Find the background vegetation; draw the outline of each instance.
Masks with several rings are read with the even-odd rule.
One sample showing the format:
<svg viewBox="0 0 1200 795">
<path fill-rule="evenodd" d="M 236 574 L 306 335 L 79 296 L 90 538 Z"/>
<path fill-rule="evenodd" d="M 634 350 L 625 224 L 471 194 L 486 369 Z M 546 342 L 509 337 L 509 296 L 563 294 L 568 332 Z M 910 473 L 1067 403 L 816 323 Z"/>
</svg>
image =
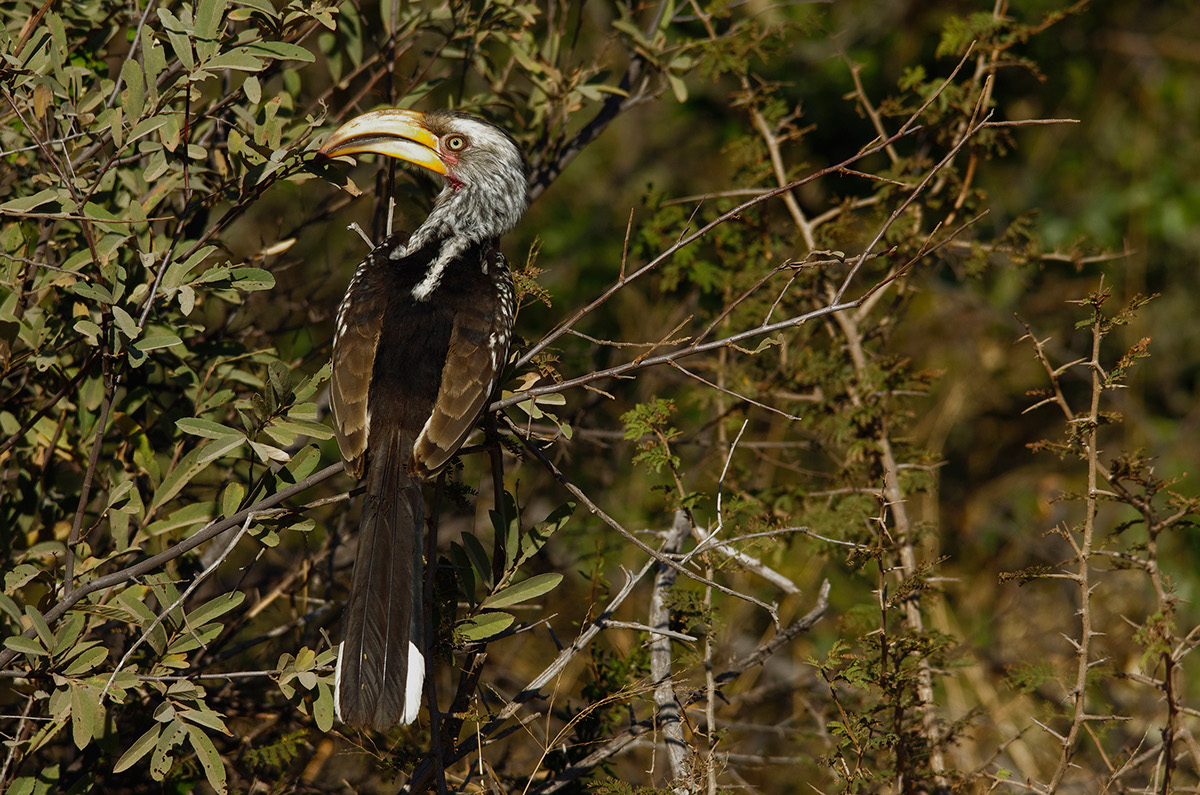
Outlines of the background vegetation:
<svg viewBox="0 0 1200 795">
<path fill-rule="evenodd" d="M 1195 792 L 1199 785 L 1196 586 L 1197 317 L 1192 290 L 1200 248 L 1198 9 L 1190 2 L 699 3 L 344 2 L 16 3 L 0 8 L 0 265 L 0 638 L 0 788 L 10 792 L 357 792 L 411 790 L 526 792 Z M 500 122 L 528 147 L 533 207 L 505 246 L 524 297 L 509 369 L 483 444 L 437 485 L 436 700 L 418 724 L 381 735 L 348 733 L 332 719 L 331 664 L 351 562 L 357 503 L 323 418 L 332 313 L 366 245 L 347 223 L 379 239 L 395 196 L 397 225 L 419 223 L 433 187 L 387 164 L 333 165 L 313 155 L 324 133 L 356 112 L 395 105 L 463 108 Z"/>
</svg>

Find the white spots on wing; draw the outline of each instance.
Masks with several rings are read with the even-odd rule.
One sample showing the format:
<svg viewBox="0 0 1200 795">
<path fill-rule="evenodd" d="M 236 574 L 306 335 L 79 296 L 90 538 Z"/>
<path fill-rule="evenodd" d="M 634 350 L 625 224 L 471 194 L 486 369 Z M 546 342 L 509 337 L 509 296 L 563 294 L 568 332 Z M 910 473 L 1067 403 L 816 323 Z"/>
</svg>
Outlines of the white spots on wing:
<svg viewBox="0 0 1200 795">
<path fill-rule="evenodd" d="M 499 361 L 503 345 L 502 336 L 494 332 L 489 335 L 488 341 L 491 364 L 493 370 L 499 370 Z"/>
<path fill-rule="evenodd" d="M 334 344 L 335 348 L 348 330 L 347 319 L 347 314 L 353 302 L 359 283 L 364 280 L 369 263 L 369 258 L 357 267 L 348 287 L 345 295 L 338 308 L 335 320 L 335 327 Z"/>
</svg>

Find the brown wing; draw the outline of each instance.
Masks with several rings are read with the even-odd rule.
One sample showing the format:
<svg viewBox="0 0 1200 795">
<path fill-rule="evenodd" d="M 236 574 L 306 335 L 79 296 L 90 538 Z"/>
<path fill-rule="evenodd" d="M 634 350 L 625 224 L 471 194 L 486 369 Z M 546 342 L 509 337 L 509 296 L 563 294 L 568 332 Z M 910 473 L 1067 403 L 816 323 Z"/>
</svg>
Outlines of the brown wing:
<svg viewBox="0 0 1200 795">
<path fill-rule="evenodd" d="M 493 249 L 486 253 L 488 279 L 480 280 L 481 290 L 486 292 L 481 300 L 464 300 L 455 316 L 437 398 L 430 416 L 415 441 L 410 468 L 413 474 L 428 478 L 441 469 L 466 439 L 491 395 L 498 376 L 506 361 L 515 309 L 512 279 L 503 255 Z"/>
<path fill-rule="evenodd" d="M 379 291 L 373 291 L 369 258 L 356 271 L 338 312 L 333 347 L 330 399 L 336 436 L 348 473 L 360 479 L 365 471 L 369 417 L 368 399 L 375 357 L 380 336 L 384 309 Z"/>
</svg>

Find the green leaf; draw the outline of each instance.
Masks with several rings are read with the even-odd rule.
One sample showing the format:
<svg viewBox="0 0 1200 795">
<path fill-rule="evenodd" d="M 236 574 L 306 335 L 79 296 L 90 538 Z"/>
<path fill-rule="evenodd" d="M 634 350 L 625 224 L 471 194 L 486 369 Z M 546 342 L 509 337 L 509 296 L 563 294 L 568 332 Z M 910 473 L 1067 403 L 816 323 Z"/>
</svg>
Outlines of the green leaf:
<svg viewBox="0 0 1200 795">
<path fill-rule="evenodd" d="M 190 315 L 195 305 L 196 295 L 195 290 L 190 286 L 184 285 L 178 288 L 177 294 L 178 302 L 181 313 L 185 316 Z"/>
<path fill-rule="evenodd" d="M 536 598 L 545 594 L 557 587 L 563 579 L 563 575 L 558 573 L 546 573 L 535 576 L 516 584 L 501 589 L 484 600 L 483 606 L 487 608 L 507 607 Z"/>
<path fill-rule="evenodd" d="M 306 646 L 300 649 L 295 656 L 294 667 L 298 670 L 310 670 L 315 666 L 316 660 L 316 651 Z"/>
<path fill-rule="evenodd" d="M 296 436 L 303 436 L 318 440 L 325 440 L 333 438 L 333 430 L 325 424 L 313 421 L 292 418 L 276 420 L 270 427 L 274 429 L 289 440 L 284 444 L 291 444 Z"/>
<path fill-rule="evenodd" d="M 131 129 L 127 138 L 127 144 L 158 130 L 168 122 L 168 117 L 165 115 L 157 115 L 138 121 Z"/>
<path fill-rule="evenodd" d="M 111 292 L 101 285 L 81 281 L 76 283 L 70 287 L 71 292 L 81 297 L 105 304 L 111 304 L 114 300 Z"/>
<path fill-rule="evenodd" d="M 328 685 L 327 680 L 322 679 L 318 684 L 317 695 L 313 705 L 313 717 L 319 730 L 323 732 L 330 732 L 333 726 L 335 715 L 334 695 L 333 688 Z"/>
<path fill-rule="evenodd" d="M 113 773 L 119 773 L 131 767 L 149 752 L 155 748 L 162 730 L 162 725 L 156 723 L 135 741 L 117 761 L 113 768 Z"/>
<path fill-rule="evenodd" d="M 121 76 L 126 87 L 121 96 L 122 108 L 130 123 L 134 123 L 141 118 L 145 105 L 145 79 L 141 67 L 134 58 L 129 58 L 122 64 Z"/>
<path fill-rule="evenodd" d="M 251 75 L 246 77 L 243 83 L 242 88 L 245 93 L 248 100 L 253 104 L 258 104 L 261 100 L 261 94 L 262 92 L 261 85 L 257 77 Z"/>
<path fill-rule="evenodd" d="M 62 671 L 67 676 L 80 676 L 89 672 L 103 663 L 108 658 L 108 648 L 98 644 L 85 649 Z"/>
<path fill-rule="evenodd" d="M 461 590 L 468 601 L 473 607 L 477 602 L 475 591 L 475 581 L 472 564 L 463 546 L 451 541 L 450 548 L 452 560 L 461 585 Z"/>
<path fill-rule="evenodd" d="M 166 726 L 155 747 L 151 760 L 151 777 L 158 781 L 164 781 L 174 762 L 171 750 L 182 742 L 186 735 L 186 726 L 176 718 L 165 722 Z"/>
<path fill-rule="evenodd" d="M 184 456 L 164 479 L 157 489 L 150 503 L 150 510 L 155 511 L 179 493 L 189 482 L 213 461 L 241 444 L 243 440 L 237 437 L 225 437 L 197 447 Z"/>
<path fill-rule="evenodd" d="M 83 750 L 89 745 L 95 736 L 99 736 L 104 715 L 104 711 L 97 694 L 89 686 L 82 684 L 75 684 L 70 688 L 71 696 L 71 715 L 72 739 L 78 749 Z"/>
<path fill-rule="evenodd" d="M 664 74 L 675 98 L 681 104 L 686 102 L 688 97 L 688 90 L 686 84 L 681 77 L 667 70 Z"/>
<path fill-rule="evenodd" d="M 92 321 L 85 318 L 82 318 L 74 323 L 74 330 L 86 337 L 91 345 L 97 345 L 102 331 L 99 325 Z"/>
<path fill-rule="evenodd" d="M 126 500 L 127 496 L 133 491 L 134 483 L 131 479 L 120 483 L 114 488 L 110 492 L 108 496 L 108 508 L 116 507 Z"/>
<path fill-rule="evenodd" d="M 576 503 L 568 502 L 554 510 L 544 521 L 536 525 L 527 532 L 521 540 L 520 551 L 515 565 L 520 566 L 536 554 L 549 539 L 553 535 L 563 528 L 571 518 L 576 507 Z"/>
<path fill-rule="evenodd" d="M 183 285 L 191 271 L 204 261 L 210 255 L 218 249 L 214 246 L 204 246 L 185 260 L 175 260 L 171 262 L 163 276 L 161 285 L 164 291 L 173 290 Z"/>
<path fill-rule="evenodd" d="M 18 565 L 4 575 L 4 591 L 8 593 L 15 593 L 16 590 L 23 587 L 39 575 L 40 570 L 31 564 L 23 563 Z"/>
<path fill-rule="evenodd" d="M 27 212 L 52 201 L 59 201 L 62 195 L 60 189 L 52 188 L 42 190 L 35 194 L 11 200 L 0 205 L 0 212 L 7 212 L 7 214 L 17 214 Z"/>
<path fill-rule="evenodd" d="M 250 53 L 246 47 L 238 47 L 238 48 L 218 54 L 204 64 L 205 69 L 211 71 L 229 69 L 248 72 L 257 72 L 262 70 L 265 65 L 262 59 Z"/>
<path fill-rule="evenodd" d="M 200 462 L 206 465 L 210 462 L 221 457 L 245 443 L 245 438 L 230 436 L 215 440 L 204 448 L 201 453 Z"/>
<path fill-rule="evenodd" d="M 200 399 L 195 407 L 198 414 L 206 412 L 229 403 L 234 399 L 235 395 L 233 391 L 229 389 L 221 389 Z"/>
<path fill-rule="evenodd" d="M 112 308 L 113 316 L 117 326 L 126 337 L 132 340 L 137 338 L 141 331 L 133 317 L 121 306 L 115 305 Z"/>
<path fill-rule="evenodd" d="M 189 725 L 187 728 L 188 738 L 205 773 L 206 778 L 210 786 L 219 793 L 227 793 L 227 775 L 224 765 L 216 748 L 212 741 L 204 731 L 198 727 Z"/>
<path fill-rule="evenodd" d="M 189 35 L 194 35 L 194 31 L 190 26 L 186 26 L 170 11 L 163 7 L 158 7 L 156 11 L 162 23 L 169 42 L 176 57 L 188 72 L 194 72 L 196 65 Z"/>
<path fill-rule="evenodd" d="M 244 438 L 244 433 L 232 428 L 204 418 L 197 417 L 193 418 L 182 418 L 176 422 L 176 426 L 185 433 L 211 439 L 219 439 L 232 436 Z"/>
<path fill-rule="evenodd" d="M 4 646 L 9 649 L 32 656 L 47 656 L 49 653 L 37 640 L 20 635 L 14 635 L 4 639 Z"/>
<path fill-rule="evenodd" d="M 76 642 L 81 634 L 86 622 L 84 615 L 78 612 L 73 612 L 68 614 L 66 618 L 60 622 L 54 637 L 54 642 L 51 648 L 52 654 L 56 657 L 64 655 Z"/>
<path fill-rule="evenodd" d="M 492 577 L 492 571 L 490 559 L 477 537 L 470 533 L 464 533 L 462 539 L 464 548 L 476 571 L 479 579 L 487 588 L 491 589 Z"/>
<path fill-rule="evenodd" d="M 309 420 L 317 420 L 316 404 L 312 402 L 317 393 L 324 387 L 330 378 L 331 370 L 331 364 L 327 362 L 315 373 L 311 377 L 300 380 L 295 389 L 296 404 L 288 415 L 298 416 L 303 412 Z"/>
<path fill-rule="evenodd" d="M 290 482 L 297 482 L 307 477 L 314 471 L 320 462 L 321 456 L 319 448 L 314 445 L 308 445 L 293 455 L 285 470 L 290 476 Z"/>
<path fill-rule="evenodd" d="M 31 605 L 25 605 L 25 614 L 36 630 L 39 638 L 46 648 L 53 648 L 54 642 L 54 636 L 40 611 Z"/>
<path fill-rule="evenodd" d="M 12 620 L 19 623 L 23 614 L 15 601 L 5 593 L 0 593 L 0 610 Z"/>
<path fill-rule="evenodd" d="M 299 61 L 305 63 L 311 63 L 315 61 L 315 56 L 307 49 L 301 46 L 284 42 L 268 41 L 259 41 L 246 45 L 248 51 L 268 58 Z"/>
<path fill-rule="evenodd" d="M 51 764 L 44 767 L 33 775 L 16 777 L 4 795 L 50 795 L 62 791 L 59 786 L 61 773 L 58 764 Z"/>
<path fill-rule="evenodd" d="M 161 333 L 148 334 L 143 338 L 134 343 L 133 347 L 139 351 L 146 352 L 163 348 L 176 346 L 182 344 L 181 338 L 174 334 L 159 332 Z"/>
<path fill-rule="evenodd" d="M 167 68 L 165 49 L 160 45 L 157 37 L 147 35 L 142 37 L 142 52 L 141 65 L 144 70 L 148 97 L 153 100 L 157 100 L 157 80 L 161 72 Z"/>
<path fill-rule="evenodd" d="M 214 623 L 194 628 L 190 631 L 175 637 L 169 644 L 166 650 L 166 654 L 183 654 L 203 647 L 220 635 L 224 628 L 221 624 Z"/>
<path fill-rule="evenodd" d="M 228 0 L 200 0 L 195 12 L 195 27 L 194 34 L 197 38 L 211 41 L 217 38 L 219 28 Z"/>
<path fill-rule="evenodd" d="M 219 596 L 192 611 L 187 614 L 187 619 L 190 624 L 197 627 L 208 623 L 241 605 L 245 596 L 244 592 L 235 590 L 226 595 Z"/>
<path fill-rule="evenodd" d="M 149 596 L 149 589 L 141 586 L 124 589 L 116 597 L 117 603 L 124 607 L 129 615 L 126 619 L 131 616 L 134 620 L 143 625 L 147 625 L 156 620 L 154 612 L 147 606 L 146 601 Z"/>
<path fill-rule="evenodd" d="M 275 285 L 275 278 L 270 272 L 259 268 L 247 267 L 234 267 L 228 274 L 237 289 L 248 292 L 272 289 Z"/>
<path fill-rule="evenodd" d="M 245 496 L 245 488 L 242 483 L 235 481 L 231 481 L 226 486 L 221 496 L 220 505 L 221 514 L 226 517 L 231 516 L 237 512 Z"/>
<path fill-rule="evenodd" d="M 781 334 L 772 336 L 762 339 L 757 347 L 751 352 L 751 356 L 757 354 L 769 348 L 778 346 L 783 347 L 783 335 Z"/>
<path fill-rule="evenodd" d="M 206 523 L 212 520 L 215 508 L 214 502 L 201 501 L 187 504 L 181 508 L 169 514 L 166 518 L 155 521 L 146 529 L 146 533 L 151 537 L 199 524 Z"/>
<path fill-rule="evenodd" d="M 166 647 L 167 641 L 166 629 L 161 622 L 155 624 L 156 616 L 145 603 L 148 593 L 147 588 L 132 588 L 124 590 L 117 598 L 117 602 L 126 609 L 136 622 L 144 628 L 152 627 L 146 637 L 146 641 L 157 654 L 162 654 Z"/>
<path fill-rule="evenodd" d="M 287 452 L 277 447 L 263 443 L 254 441 L 250 441 L 251 450 L 265 463 L 273 461 L 278 462 L 285 463 L 289 461 L 290 457 Z"/>
<path fill-rule="evenodd" d="M 220 732 L 226 735 L 232 734 L 225 724 L 221 715 L 207 706 L 202 705 L 196 708 L 187 710 L 180 713 L 182 719 L 198 726 Z"/>
<path fill-rule="evenodd" d="M 101 115 L 103 116 L 103 128 L 108 130 L 112 134 L 113 145 L 118 151 L 123 148 L 124 128 L 124 121 L 123 123 L 124 112 L 122 107 L 116 106 L 109 109 Z"/>
<path fill-rule="evenodd" d="M 486 612 L 470 618 L 458 625 L 458 634 L 465 642 L 475 642 L 485 640 L 501 633 L 509 627 L 515 620 L 512 615 L 501 612 Z"/>
<path fill-rule="evenodd" d="M 537 420 L 543 418 L 543 413 L 536 405 L 536 401 L 532 398 L 517 404 L 517 408 L 525 412 L 532 419 Z"/>
</svg>

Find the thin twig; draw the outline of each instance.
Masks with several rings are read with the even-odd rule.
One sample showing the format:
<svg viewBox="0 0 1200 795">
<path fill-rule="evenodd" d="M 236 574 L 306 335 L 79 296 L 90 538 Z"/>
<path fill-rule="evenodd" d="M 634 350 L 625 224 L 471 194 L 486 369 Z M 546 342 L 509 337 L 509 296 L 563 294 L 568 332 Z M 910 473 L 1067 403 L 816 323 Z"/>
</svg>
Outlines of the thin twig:
<svg viewBox="0 0 1200 795">
<path fill-rule="evenodd" d="M 534 357 L 564 334 L 570 328 L 605 302 L 618 291 L 672 257 L 676 252 L 708 234 L 712 229 L 739 216 L 749 209 L 784 193 L 838 171 L 880 150 L 885 146 L 922 129 L 914 126 L 906 129 L 881 144 L 868 148 L 835 165 L 821 169 L 807 176 L 756 196 L 720 215 L 691 234 L 682 237 L 665 250 L 627 276 L 618 280 L 591 302 L 578 310 L 524 353 L 514 365 L 518 370 L 529 363 Z"/>
<path fill-rule="evenodd" d="M 167 617 L 173 611 L 185 602 L 200 584 L 220 565 L 225 561 L 248 530 L 256 514 L 250 511 L 246 516 L 240 528 L 221 553 L 203 570 L 194 578 L 188 587 L 172 604 L 161 610 L 151 623 L 128 649 L 115 667 L 100 694 L 99 701 L 103 701 L 116 678 L 136 650 Z"/>
<path fill-rule="evenodd" d="M 779 626 L 777 605 L 765 603 L 753 597 L 717 583 L 683 566 L 649 546 L 599 507 L 594 501 L 568 478 L 561 471 L 538 447 L 518 433 L 517 435 L 526 449 L 533 453 L 552 476 L 577 498 L 595 515 L 623 536 L 628 541 L 660 563 L 664 564 L 700 583 L 706 584 L 727 595 L 752 603 L 768 612 L 776 626 Z M 506 423 L 516 432 L 517 426 L 508 417 L 504 417 Z"/>
</svg>

